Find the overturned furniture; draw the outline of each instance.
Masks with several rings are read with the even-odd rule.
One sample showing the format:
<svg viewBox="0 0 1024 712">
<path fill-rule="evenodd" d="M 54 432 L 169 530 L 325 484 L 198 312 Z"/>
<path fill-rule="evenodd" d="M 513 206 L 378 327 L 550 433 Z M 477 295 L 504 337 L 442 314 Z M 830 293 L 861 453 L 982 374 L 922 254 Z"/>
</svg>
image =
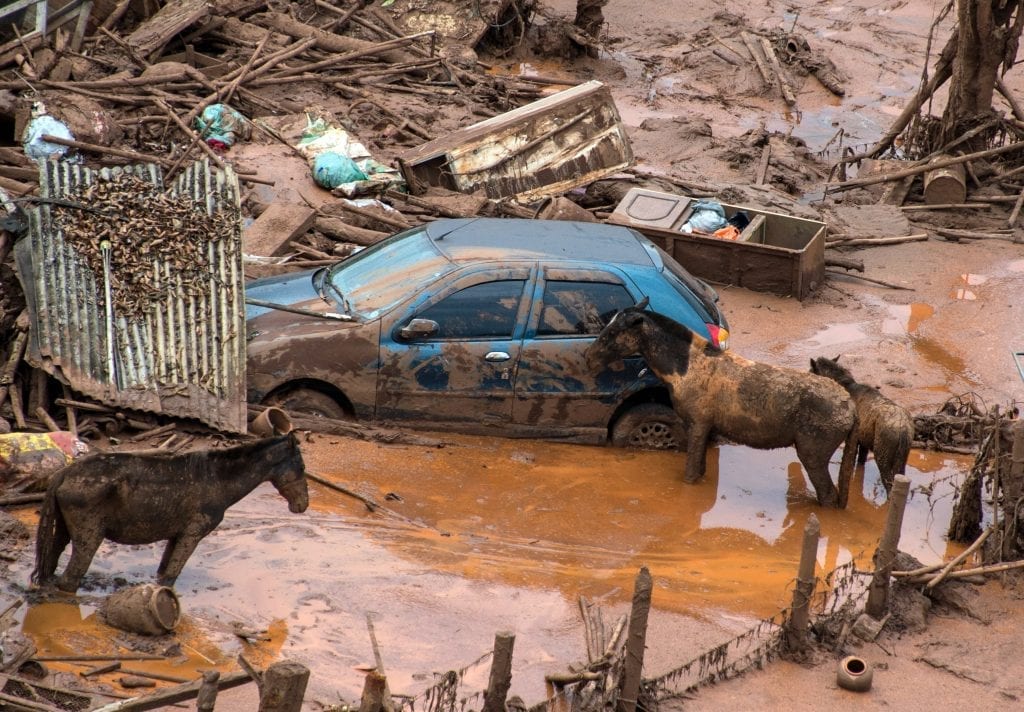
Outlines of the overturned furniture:
<svg viewBox="0 0 1024 712">
<path fill-rule="evenodd" d="M 628 167 L 634 160 L 626 131 L 608 88 L 599 81 L 591 81 L 539 100 L 419 146 L 397 157 L 403 175 L 413 193 L 421 193 L 427 186 L 438 186 L 464 193 L 482 191 L 490 198 L 514 197 L 526 201 L 567 191 Z"/>
<path fill-rule="evenodd" d="M 687 196 L 635 188 L 626 193 L 607 221 L 637 229 L 665 250 L 696 276 L 713 282 L 803 299 L 821 284 L 825 275 L 824 255 L 826 226 L 823 222 L 742 206 L 720 203 L 728 219 L 745 212 L 749 222 L 735 240 L 723 239 L 712 235 L 682 232 L 681 228 L 690 218 L 695 201 Z"/>
</svg>

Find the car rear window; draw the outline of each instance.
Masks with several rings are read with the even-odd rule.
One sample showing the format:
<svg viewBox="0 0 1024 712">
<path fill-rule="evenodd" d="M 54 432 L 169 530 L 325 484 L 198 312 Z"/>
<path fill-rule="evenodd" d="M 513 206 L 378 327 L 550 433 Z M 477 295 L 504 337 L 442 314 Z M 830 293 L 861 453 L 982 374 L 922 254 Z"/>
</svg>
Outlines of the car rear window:
<svg viewBox="0 0 1024 712">
<path fill-rule="evenodd" d="M 372 318 L 387 310 L 444 274 L 454 270 L 455 266 L 435 249 L 421 227 L 414 232 L 396 235 L 358 253 L 333 268 L 330 278 L 334 286 L 342 293 L 352 312 L 367 318 Z"/>
<path fill-rule="evenodd" d="M 680 293 L 698 312 L 708 322 L 713 324 L 716 320 L 710 316 L 716 314 L 718 310 L 715 304 L 713 292 L 701 281 L 691 274 L 670 255 L 658 246 L 652 243 L 662 260 L 664 272 L 669 281 Z"/>
</svg>

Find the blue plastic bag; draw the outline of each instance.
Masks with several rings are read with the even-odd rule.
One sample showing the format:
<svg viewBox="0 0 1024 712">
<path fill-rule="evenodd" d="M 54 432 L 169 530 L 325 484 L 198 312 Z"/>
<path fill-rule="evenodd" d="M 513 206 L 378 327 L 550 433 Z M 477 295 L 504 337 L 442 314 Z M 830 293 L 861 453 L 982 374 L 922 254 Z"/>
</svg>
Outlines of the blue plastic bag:
<svg viewBox="0 0 1024 712">
<path fill-rule="evenodd" d="M 195 120 L 196 126 L 204 140 L 208 142 L 217 142 L 226 147 L 232 146 L 238 138 L 247 139 L 251 134 L 251 127 L 244 116 L 227 105 L 221 104 L 213 104 L 205 108 L 201 114 Z"/>
<path fill-rule="evenodd" d="M 74 136 L 66 125 L 50 115 L 42 113 L 46 109 L 33 107 L 33 118 L 25 128 L 23 146 L 25 154 L 30 158 L 37 161 L 44 161 L 50 158 L 60 158 L 71 149 L 67 146 L 48 142 L 42 139 L 45 134 L 68 140 L 74 140 Z"/>
<path fill-rule="evenodd" d="M 343 184 L 358 181 L 367 180 L 367 176 L 359 167 L 354 160 L 345 155 L 331 151 L 325 151 L 315 157 L 313 167 L 313 176 L 316 183 L 325 189 L 333 189 Z"/>
<path fill-rule="evenodd" d="M 719 202 L 702 200 L 694 203 L 690 218 L 679 229 L 684 232 L 691 233 L 695 230 L 706 233 L 712 233 L 728 224 L 726 218 L 724 209 Z"/>
</svg>

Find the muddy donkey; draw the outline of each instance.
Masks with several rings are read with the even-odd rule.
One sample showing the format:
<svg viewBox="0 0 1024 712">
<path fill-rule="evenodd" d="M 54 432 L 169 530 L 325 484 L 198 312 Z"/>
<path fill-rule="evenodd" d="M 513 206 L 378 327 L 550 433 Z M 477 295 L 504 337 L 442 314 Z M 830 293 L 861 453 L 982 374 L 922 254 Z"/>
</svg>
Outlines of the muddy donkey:
<svg viewBox="0 0 1024 712">
<path fill-rule="evenodd" d="M 620 311 L 607 325 L 586 352 L 588 367 L 594 369 L 639 352 L 651 369 L 670 389 L 673 407 L 689 429 L 685 481 L 696 482 L 705 472 L 707 443 L 714 432 L 734 442 L 762 450 L 793 446 L 815 489 L 819 504 L 845 507 L 854 462 L 856 413 L 851 397 L 842 387 L 829 379 L 796 370 L 759 363 L 713 348 L 708 341 L 666 316 L 644 310 L 648 302 L 646 298 L 637 305 Z M 837 490 L 832 481 L 827 467 L 838 446 L 845 442 Z"/>
<path fill-rule="evenodd" d="M 124 453 L 99 454 L 76 461 L 54 474 L 44 499 L 37 533 L 34 583 L 46 584 L 53 578 L 61 553 L 70 541 L 73 547 L 68 565 L 56 584 L 62 591 L 76 591 L 103 539 L 122 544 L 144 544 L 168 540 L 157 573 L 160 584 L 171 586 L 201 540 L 221 523 L 226 510 L 246 496 L 261 483 L 269 480 L 286 500 L 292 513 L 305 512 L 309 502 L 303 459 L 294 433 L 260 440 L 230 448 L 165 456 Z"/>
<path fill-rule="evenodd" d="M 811 372 L 834 380 L 846 389 L 853 398 L 858 415 L 857 439 L 858 461 L 861 465 L 866 461 L 869 451 L 873 452 L 879 470 L 880 478 L 887 492 L 891 490 L 895 474 L 903 474 L 914 437 L 914 421 L 908 411 L 882 394 L 874 387 L 856 382 L 849 370 L 838 364 L 839 356 L 834 359 L 822 357 L 810 360 Z"/>
</svg>

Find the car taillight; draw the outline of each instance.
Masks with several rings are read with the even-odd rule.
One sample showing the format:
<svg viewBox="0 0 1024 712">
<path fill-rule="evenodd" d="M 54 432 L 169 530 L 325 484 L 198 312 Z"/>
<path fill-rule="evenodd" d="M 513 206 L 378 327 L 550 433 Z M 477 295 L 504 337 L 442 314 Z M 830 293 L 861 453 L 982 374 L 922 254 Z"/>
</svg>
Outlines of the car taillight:
<svg viewBox="0 0 1024 712">
<path fill-rule="evenodd" d="M 719 350 L 724 351 L 728 349 L 729 334 L 728 330 L 715 324 L 707 323 L 706 325 L 709 331 L 711 344 Z"/>
</svg>

